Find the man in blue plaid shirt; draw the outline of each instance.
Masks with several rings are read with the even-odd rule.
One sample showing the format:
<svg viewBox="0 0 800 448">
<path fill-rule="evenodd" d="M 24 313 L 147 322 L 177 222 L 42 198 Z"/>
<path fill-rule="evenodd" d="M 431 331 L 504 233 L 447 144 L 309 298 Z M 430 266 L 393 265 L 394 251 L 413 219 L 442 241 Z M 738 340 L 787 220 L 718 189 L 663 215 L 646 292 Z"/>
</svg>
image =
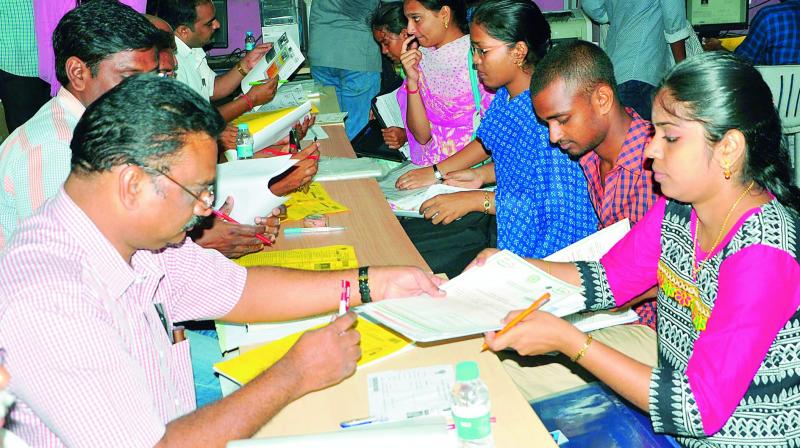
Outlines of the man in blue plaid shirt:
<svg viewBox="0 0 800 448">
<path fill-rule="evenodd" d="M 800 0 L 784 0 L 779 4 L 766 6 L 758 12 L 752 20 L 747 36 L 744 40 L 735 50 L 735 54 L 749 60 L 755 65 L 781 65 L 800 64 Z M 708 39 L 703 46 L 707 50 L 723 50 L 717 39 Z"/>
</svg>

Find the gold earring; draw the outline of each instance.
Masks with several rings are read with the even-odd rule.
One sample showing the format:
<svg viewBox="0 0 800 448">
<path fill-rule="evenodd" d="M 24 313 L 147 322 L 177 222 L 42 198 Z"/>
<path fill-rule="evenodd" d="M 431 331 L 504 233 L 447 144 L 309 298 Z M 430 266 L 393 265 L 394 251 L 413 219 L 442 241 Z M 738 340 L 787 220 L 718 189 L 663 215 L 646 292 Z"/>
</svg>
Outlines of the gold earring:
<svg viewBox="0 0 800 448">
<path fill-rule="evenodd" d="M 524 64 L 524 59 L 519 59 L 516 63 L 516 64 L 519 68 L 523 68 Z"/>
<path fill-rule="evenodd" d="M 730 161 L 726 159 L 724 159 L 722 163 L 723 163 L 723 170 L 724 168 L 723 174 L 725 179 L 728 180 L 731 178 L 732 174 L 731 169 L 731 165 L 732 165 Z"/>
<path fill-rule="evenodd" d="M 449 25 L 449 23 L 445 21 L 443 21 L 443 24 L 446 30 L 448 29 Z"/>
</svg>

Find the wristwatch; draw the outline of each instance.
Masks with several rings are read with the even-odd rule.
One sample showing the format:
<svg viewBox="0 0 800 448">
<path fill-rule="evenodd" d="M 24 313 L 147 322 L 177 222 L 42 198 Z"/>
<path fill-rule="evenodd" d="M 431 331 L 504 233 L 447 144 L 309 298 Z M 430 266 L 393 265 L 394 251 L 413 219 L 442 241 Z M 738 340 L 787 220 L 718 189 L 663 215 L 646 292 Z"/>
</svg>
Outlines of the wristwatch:
<svg viewBox="0 0 800 448">
<path fill-rule="evenodd" d="M 445 180 L 443 175 L 438 168 L 436 164 L 432 165 L 434 177 L 436 178 L 437 182 L 441 183 Z"/>
<path fill-rule="evenodd" d="M 489 214 L 489 211 L 491 207 L 491 203 L 489 199 L 489 193 L 488 191 L 484 193 L 483 210 L 484 214 Z"/>
</svg>

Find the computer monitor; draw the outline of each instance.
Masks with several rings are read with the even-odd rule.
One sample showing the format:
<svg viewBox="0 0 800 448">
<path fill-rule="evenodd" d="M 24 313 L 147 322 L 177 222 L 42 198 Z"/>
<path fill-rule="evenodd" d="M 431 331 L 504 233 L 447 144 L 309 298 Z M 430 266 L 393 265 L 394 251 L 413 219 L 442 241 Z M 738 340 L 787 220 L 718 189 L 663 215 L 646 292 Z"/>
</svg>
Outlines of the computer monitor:
<svg viewBox="0 0 800 448">
<path fill-rule="evenodd" d="M 747 29 L 748 23 L 748 0 L 687 0 L 687 18 L 692 24 L 696 31 L 705 34 L 715 34 L 723 31 Z"/>
<path fill-rule="evenodd" d="M 212 40 L 207 44 L 206 49 L 211 48 L 228 48 L 228 19 L 227 0 L 213 0 L 216 12 L 216 18 L 220 25 L 220 28 L 216 30 L 212 36 Z"/>
</svg>

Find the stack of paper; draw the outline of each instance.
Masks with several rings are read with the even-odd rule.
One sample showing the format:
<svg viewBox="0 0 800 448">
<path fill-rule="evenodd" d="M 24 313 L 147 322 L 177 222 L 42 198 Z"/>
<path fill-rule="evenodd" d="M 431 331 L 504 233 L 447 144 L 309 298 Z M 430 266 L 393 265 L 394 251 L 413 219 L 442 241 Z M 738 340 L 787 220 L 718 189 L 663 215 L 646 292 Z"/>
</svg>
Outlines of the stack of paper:
<svg viewBox="0 0 800 448">
<path fill-rule="evenodd" d="M 241 82 L 241 88 L 243 93 L 247 93 L 252 87 L 249 83 L 277 77 L 286 80 L 300 67 L 305 59 L 302 53 L 292 39 L 290 39 L 286 33 L 282 33 L 280 36 L 276 36 L 272 42 L 272 47 Z M 269 37 L 265 35 L 264 42 L 269 42 Z"/>
<path fill-rule="evenodd" d="M 331 198 L 325 189 L 317 182 L 312 182 L 308 192 L 297 191 L 291 194 L 289 199 L 286 203 L 287 209 L 287 221 L 301 220 L 306 216 L 312 214 L 329 214 L 348 211 L 349 209 Z"/>
<path fill-rule="evenodd" d="M 217 166 L 217 173 L 215 203 L 215 208 L 220 208 L 228 196 L 232 196 L 234 200 L 234 205 L 230 216 L 242 224 L 253 224 L 256 217 L 267 215 L 276 207 L 286 202 L 286 198 L 274 196 L 267 187 L 270 179 L 284 172 L 297 162 L 288 155 L 278 157 L 231 161 Z"/>
<path fill-rule="evenodd" d="M 245 114 L 233 121 L 234 126 L 243 123 L 247 123 L 254 142 L 254 149 L 256 152 L 277 142 L 288 135 L 292 126 L 301 121 L 308 114 L 313 111 L 310 101 L 306 101 L 299 106 L 265 112 L 256 112 Z"/>
<path fill-rule="evenodd" d="M 585 298 L 581 296 L 582 289 L 569 284 L 549 275 L 509 251 L 501 251 L 488 259 L 485 265 L 467 270 L 441 287 L 448 293 L 443 299 L 426 296 L 379 301 L 361 306 L 356 310 L 416 341 L 427 342 L 454 338 L 502 329 L 503 325 L 502 319 L 511 311 L 526 308 L 546 292 L 551 294 L 550 301 L 540 309 L 560 317 L 572 314 L 585 309 Z"/>
<path fill-rule="evenodd" d="M 219 362 L 214 365 L 215 371 L 240 385 L 246 384 L 270 367 L 286 354 L 302 335 L 306 331 L 300 331 L 269 343 L 230 360 Z M 359 317 L 356 328 L 362 336 L 360 344 L 362 352 L 358 365 L 362 367 L 377 360 L 396 353 L 409 346 L 410 341 L 380 326 Z M 310 329 L 324 327 L 326 323 Z M 331 317 L 326 316 L 329 322 Z"/>
<path fill-rule="evenodd" d="M 381 169 L 374 160 L 367 158 L 322 157 L 319 162 L 317 173 L 314 178 L 315 181 L 329 181 L 368 178 L 374 178 L 381 175 Z"/>
<path fill-rule="evenodd" d="M 405 124 L 403 120 L 399 104 L 396 96 L 399 88 L 394 91 L 384 95 L 379 96 L 375 98 L 374 108 L 375 114 L 381 124 L 384 128 L 394 127 L 405 128 Z M 406 158 L 410 158 L 409 151 L 409 146 L 407 142 L 398 150 L 405 154 Z"/>
</svg>

